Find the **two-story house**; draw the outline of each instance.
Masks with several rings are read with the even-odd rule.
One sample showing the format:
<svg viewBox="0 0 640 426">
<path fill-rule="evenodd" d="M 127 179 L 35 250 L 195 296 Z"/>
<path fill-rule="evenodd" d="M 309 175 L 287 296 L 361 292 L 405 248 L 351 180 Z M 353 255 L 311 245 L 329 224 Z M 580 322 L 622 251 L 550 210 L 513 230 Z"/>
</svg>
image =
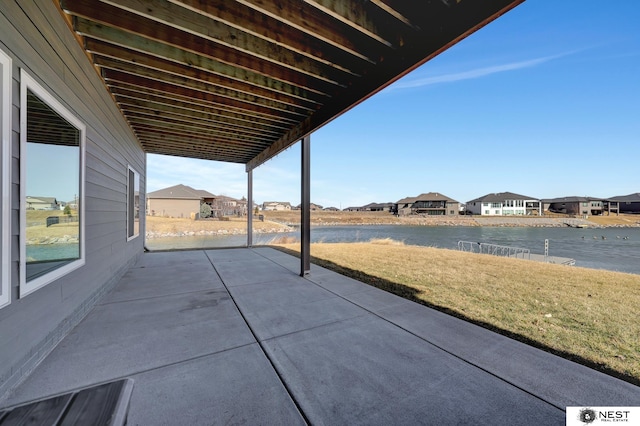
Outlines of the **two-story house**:
<svg viewBox="0 0 640 426">
<path fill-rule="evenodd" d="M 466 207 L 467 213 L 486 216 L 537 215 L 542 215 L 542 204 L 540 200 L 532 197 L 508 192 L 503 192 L 499 193 L 491 193 L 467 202 Z"/>
</svg>

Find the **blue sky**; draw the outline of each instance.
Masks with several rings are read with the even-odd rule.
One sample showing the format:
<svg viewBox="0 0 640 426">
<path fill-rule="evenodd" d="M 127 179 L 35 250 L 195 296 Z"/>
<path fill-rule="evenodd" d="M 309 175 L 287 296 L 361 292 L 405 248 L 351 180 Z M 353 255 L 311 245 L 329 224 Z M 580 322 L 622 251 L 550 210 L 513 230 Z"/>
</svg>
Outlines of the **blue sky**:
<svg viewBox="0 0 640 426">
<path fill-rule="evenodd" d="M 606 197 L 640 192 L 640 40 L 640 1 L 624 0 L 609 3 L 590 0 L 529 0 L 311 135 L 311 202 L 342 208 L 376 202 L 390 202 L 427 192 L 439 192 L 464 203 L 487 193 L 508 191 L 539 198 L 583 195 Z M 238 198 L 246 195 L 247 180 L 244 165 L 148 155 L 148 192 L 180 183 Z M 254 171 L 254 202 L 286 201 L 300 203 L 300 147 L 298 143 Z"/>
</svg>

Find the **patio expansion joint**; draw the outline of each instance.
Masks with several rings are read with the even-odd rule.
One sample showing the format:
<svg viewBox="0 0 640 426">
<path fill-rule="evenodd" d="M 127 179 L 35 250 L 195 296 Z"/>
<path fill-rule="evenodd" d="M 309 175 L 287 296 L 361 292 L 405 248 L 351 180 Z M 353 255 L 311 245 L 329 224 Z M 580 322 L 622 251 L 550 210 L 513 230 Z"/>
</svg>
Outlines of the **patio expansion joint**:
<svg viewBox="0 0 640 426">
<path fill-rule="evenodd" d="M 146 374 L 150 372 L 162 370 L 166 368 L 185 364 L 228 352 L 257 344 L 259 342 L 255 341 L 227 348 L 217 351 L 206 353 L 153 367 L 139 370 L 123 375 L 111 377 L 95 383 L 91 383 L 90 386 L 97 386 L 114 381 L 130 378 L 143 374 Z M 0 401 L 0 409 L 6 409 L 14 406 L 18 406 L 45 399 L 54 397 L 78 390 L 78 387 L 74 387 L 72 386 L 48 395 L 40 396 L 22 401 L 16 404 L 12 404 L 6 407 L 2 405 L 2 401 Z"/>
<path fill-rule="evenodd" d="M 307 332 L 310 331 L 327 327 L 336 324 L 338 324 L 354 320 L 355 319 L 363 317 L 369 314 L 369 312 L 365 312 L 365 313 L 347 318 L 340 319 L 320 324 L 315 326 L 309 327 L 303 329 L 281 334 L 263 339 L 258 339 L 258 342 L 268 342 L 279 339 L 285 337 Z"/>
<path fill-rule="evenodd" d="M 280 373 L 274 362 L 265 349 L 262 342 L 258 337 L 255 331 L 247 319 L 238 305 L 235 299 L 229 290 L 221 275 L 219 273 L 212 259 L 207 256 L 219 278 L 222 282 L 225 289 L 241 317 L 247 326 L 250 332 L 257 343 L 262 353 L 271 366 L 278 379 L 296 408 L 298 412 L 306 424 L 310 425 L 311 423 L 305 412 L 304 412 L 300 403 L 295 396 L 292 390 L 288 385 Z M 278 265 L 282 267 L 279 263 Z"/>
<path fill-rule="evenodd" d="M 563 412 L 565 412 L 565 408 L 548 400 L 489 370 L 453 352 L 448 350 L 441 346 L 423 337 L 385 317 L 372 310 L 365 307 L 313 281 L 313 276 L 300 277 L 309 282 L 354 305 L 362 309 L 372 315 L 412 335 L 443 352 L 473 367 L 478 369 L 495 378 Z M 275 263 L 276 261 L 265 256 L 263 256 Z M 348 294 L 351 296 L 360 293 L 359 292 Z M 297 331 L 289 334 L 294 334 L 301 331 Z M 327 324 L 324 324 L 317 327 L 322 327 Z M 337 322 L 346 321 L 346 320 L 335 321 Z M 276 337 L 264 340 L 267 341 Z M 377 288 L 372 286 L 370 288 Z"/>
</svg>

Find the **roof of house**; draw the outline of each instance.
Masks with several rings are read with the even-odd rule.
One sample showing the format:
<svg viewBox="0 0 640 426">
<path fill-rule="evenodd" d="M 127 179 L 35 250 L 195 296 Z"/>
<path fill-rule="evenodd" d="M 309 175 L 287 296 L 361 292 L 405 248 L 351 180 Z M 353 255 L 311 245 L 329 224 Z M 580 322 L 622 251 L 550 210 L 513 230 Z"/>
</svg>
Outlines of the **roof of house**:
<svg viewBox="0 0 640 426">
<path fill-rule="evenodd" d="M 223 196 L 217 196 L 208 192 L 209 191 L 204 190 L 200 190 L 194 189 L 193 191 L 201 196 L 201 198 L 216 198 L 225 197 Z"/>
<path fill-rule="evenodd" d="M 458 201 L 439 193 L 429 192 L 430 193 L 425 193 L 421 194 L 416 197 L 415 196 L 415 201 L 445 201 L 455 203 L 459 202 Z"/>
<path fill-rule="evenodd" d="M 57 203 L 57 201 L 55 197 L 48 197 L 30 196 L 25 197 L 32 202 L 37 202 L 53 204 Z"/>
<path fill-rule="evenodd" d="M 195 199 L 199 200 L 203 198 L 215 198 L 216 196 L 204 190 L 197 190 L 191 187 L 181 184 L 179 184 L 174 186 L 147 193 L 147 198 L 154 199 Z"/>
<path fill-rule="evenodd" d="M 467 202 L 467 203 L 478 202 L 502 202 L 506 200 L 538 200 L 537 198 L 513 193 L 509 192 L 502 192 L 498 193 L 491 193 L 473 200 Z"/>
<path fill-rule="evenodd" d="M 373 208 L 388 208 L 393 206 L 395 204 L 393 203 L 379 203 L 373 202 L 371 203 L 370 203 L 359 208 L 365 209 L 368 208 L 370 209 Z"/>
<path fill-rule="evenodd" d="M 640 193 L 635 193 L 624 196 L 618 196 L 612 197 L 608 200 L 614 201 L 623 202 L 640 202 Z"/>
<path fill-rule="evenodd" d="M 291 206 L 290 202 L 286 202 L 270 201 L 266 201 L 262 203 L 264 204 L 262 205 L 268 205 L 272 204 L 279 205 L 287 205 Z"/>
<path fill-rule="evenodd" d="M 599 197 L 579 196 L 569 196 L 567 197 L 562 197 L 550 199 L 543 199 L 542 201 L 545 203 L 567 203 L 582 202 L 586 202 L 594 200 L 605 200 Z"/>
<path fill-rule="evenodd" d="M 416 197 L 406 197 L 402 199 L 397 201 L 395 204 L 408 204 L 412 203 L 416 201 Z"/>
</svg>

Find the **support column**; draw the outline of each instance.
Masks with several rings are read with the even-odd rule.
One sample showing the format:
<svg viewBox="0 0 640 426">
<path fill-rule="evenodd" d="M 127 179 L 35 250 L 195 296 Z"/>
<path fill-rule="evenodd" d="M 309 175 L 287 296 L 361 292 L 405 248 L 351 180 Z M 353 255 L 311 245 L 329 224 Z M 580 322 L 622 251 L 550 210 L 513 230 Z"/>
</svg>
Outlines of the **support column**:
<svg viewBox="0 0 640 426">
<path fill-rule="evenodd" d="M 253 230 L 253 189 L 252 170 L 248 170 L 247 174 L 248 181 L 247 182 L 247 247 L 251 248 L 253 244 L 252 232 Z"/>
<path fill-rule="evenodd" d="M 310 272 L 310 136 L 305 136 L 301 142 L 301 221 L 300 225 L 301 239 L 301 263 L 300 276 L 307 276 Z"/>
</svg>

